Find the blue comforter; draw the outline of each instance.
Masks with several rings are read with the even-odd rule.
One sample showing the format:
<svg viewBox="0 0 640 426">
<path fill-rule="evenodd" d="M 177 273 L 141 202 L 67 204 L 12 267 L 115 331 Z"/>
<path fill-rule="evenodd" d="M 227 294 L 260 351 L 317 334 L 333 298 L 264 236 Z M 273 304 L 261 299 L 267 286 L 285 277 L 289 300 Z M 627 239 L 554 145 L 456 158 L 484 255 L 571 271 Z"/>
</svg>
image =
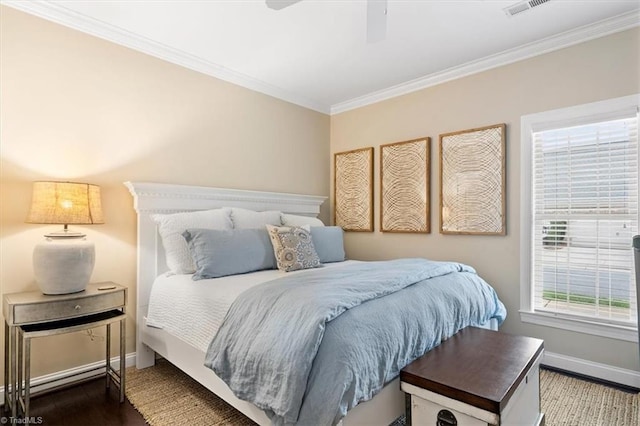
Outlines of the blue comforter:
<svg viewBox="0 0 640 426">
<path fill-rule="evenodd" d="M 231 307 L 222 325 L 209 347 L 205 362 L 230 388 L 238 398 L 249 401 L 264 410 L 275 424 L 335 424 L 357 403 L 370 399 L 406 365 L 467 325 L 480 325 L 495 317 L 501 324 L 507 313 L 493 289 L 480 278 L 471 267 L 456 263 L 430 261 L 423 259 L 402 259 L 390 261 L 361 263 L 311 271 L 301 275 L 288 276 L 259 285 L 241 294 Z"/>
</svg>

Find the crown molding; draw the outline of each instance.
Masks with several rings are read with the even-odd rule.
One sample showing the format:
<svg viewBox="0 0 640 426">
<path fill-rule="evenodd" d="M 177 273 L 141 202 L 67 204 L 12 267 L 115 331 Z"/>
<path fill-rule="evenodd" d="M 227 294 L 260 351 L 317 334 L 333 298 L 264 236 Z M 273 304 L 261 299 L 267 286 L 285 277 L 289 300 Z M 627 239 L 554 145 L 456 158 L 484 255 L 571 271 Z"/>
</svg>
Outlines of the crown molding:
<svg viewBox="0 0 640 426">
<path fill-rule="evenodd" d="M 329 106 L 310 100 L 267 83 L 187 53 L 76 12 L 51 1 L 39 0 L 26 1 L 22 0 L 0 0 L 0 4 L 8 6 L 71 28 L 216 78 L 319 112 L 332 115 L 355 109 L 464 77 L 547 53 L 584 42 L 640 26 L 640 13 L 636 11 L 588 25 L 474 61 L 425 76 L 365 95 Z"/>
<path fill-rule="evenodd" d="M 291 103 L 326 114 L 331 111 L 328 106 L 305 98 L 259 80 L 206 60 L 133 33 L 118 27 L 79 13 L 51 1 L 35 0 L 31 1 L 17 0 L 1 0 L 0 4 L 5 5 L 59 24 L 132 49 L 175 64 L 234 84 Z"/>
<path fill-rule="evenodd" d="M 493 55 L 439 72 L 422 77 L 343 102 L 332 105 L 330 111 L 331 115 L 337 114 L 369 105 L 434 86 L 446 82 L 544 54 L 584 42 L 640 26 L 640 12 L 634 11 L 588 25 Z"/>
</svg>

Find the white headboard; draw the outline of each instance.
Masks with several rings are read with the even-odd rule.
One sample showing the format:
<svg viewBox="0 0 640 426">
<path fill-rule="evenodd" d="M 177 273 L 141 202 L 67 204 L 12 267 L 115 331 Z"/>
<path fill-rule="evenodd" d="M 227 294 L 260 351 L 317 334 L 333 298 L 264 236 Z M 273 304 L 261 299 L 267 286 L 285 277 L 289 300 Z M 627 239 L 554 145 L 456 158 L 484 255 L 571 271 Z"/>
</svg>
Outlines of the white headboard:
<svg viewBox="0 0 640 426">
<path fill-rule="evenodd" d="M 239 207 L 256 211 L 277 210 L 287 213 L 311 216 L 318 216 L 320 207 L 327 197 L 321 196 L 241 190 L 170 184 L 139 182 L 124 182 L 134 198 L 134 208 L 137 213 L 137 329 L 142 326 L 146 315 L 151 288 L 156 277 L 167 270 L 161 241 L 154 222 L 150 216 L 156 213 L 170 213 L 186 211 L 204 210 L 225 207 Z M 140 330 L 136 338 L 137 359 L 142 360 L 146 351 L 148 359 L 154 354 L 140 342 Z"/>
</svg>

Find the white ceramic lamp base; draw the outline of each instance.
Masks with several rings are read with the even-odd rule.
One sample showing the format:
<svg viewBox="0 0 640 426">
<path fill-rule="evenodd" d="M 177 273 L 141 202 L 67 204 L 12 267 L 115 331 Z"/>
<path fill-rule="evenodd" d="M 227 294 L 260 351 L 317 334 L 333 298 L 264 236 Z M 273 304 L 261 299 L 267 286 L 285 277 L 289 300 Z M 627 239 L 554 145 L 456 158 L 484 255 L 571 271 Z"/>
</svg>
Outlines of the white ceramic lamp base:
<svg viewBox="0 0 640 426">
<path fill-rule="evenodd" d="M 83 291 L 89 282 L 95 263 L 95 251 L 94 244 L 83 237 L 71 238 L 48 238 L 44 241 L 36 245 L 33 255 L 33 262 L 35 279 L 42 292 L 49 295 L 73 293 Z"/>
</svg>

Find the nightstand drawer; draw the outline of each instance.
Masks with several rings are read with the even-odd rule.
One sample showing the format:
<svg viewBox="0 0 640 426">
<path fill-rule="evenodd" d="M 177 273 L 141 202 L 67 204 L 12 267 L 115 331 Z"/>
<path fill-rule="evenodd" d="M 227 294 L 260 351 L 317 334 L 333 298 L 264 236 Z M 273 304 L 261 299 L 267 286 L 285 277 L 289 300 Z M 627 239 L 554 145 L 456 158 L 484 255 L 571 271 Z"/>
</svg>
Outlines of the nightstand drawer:
<svg viewBox="0 0 640 426">
<path fill-rule="evenodd" d="M 46 303 L 27 303 L 13 306 L 13 324 L 17 325 L 50 321 L 75 317 L 109 310 L 124 307 L 126 303 L 126 297 L 124 289 L 121 291 L 111 292 L 94 296 L 68 300 L 51 301 Z"/>
</svg>

